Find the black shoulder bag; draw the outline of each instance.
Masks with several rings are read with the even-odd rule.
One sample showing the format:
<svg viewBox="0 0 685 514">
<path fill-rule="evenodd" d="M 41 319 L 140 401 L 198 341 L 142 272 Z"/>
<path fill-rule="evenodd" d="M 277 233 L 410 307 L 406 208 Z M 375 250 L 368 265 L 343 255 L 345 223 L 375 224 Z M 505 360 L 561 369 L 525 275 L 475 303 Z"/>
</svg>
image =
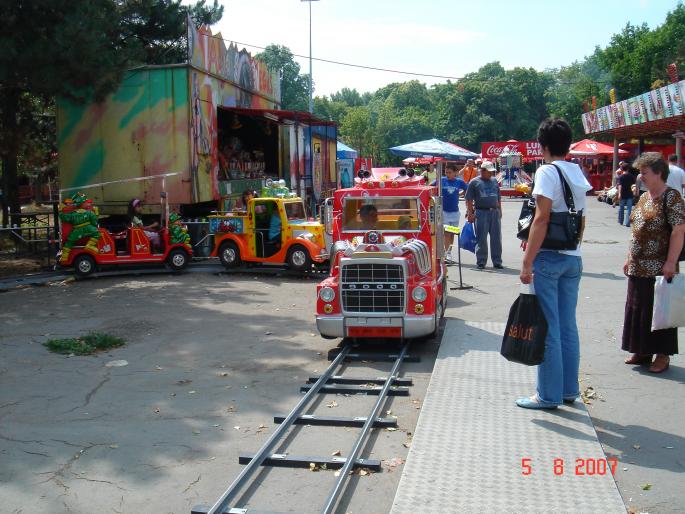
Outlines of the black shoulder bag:
<svg viewBox="0 0 685 514">
<path fill-rule="evenodd" d="M 667 194 L 668 190 L 663 193 L 663 211 L 666 224 L 670 233 L 672 231 L 672 227 L 668 221 L 667 214 Z M 683 248 L 681 248 L 680 254 L 677 261 L 685 261 L 685 240 L 684 242 Z"/>
<path fill-rule="evenodd" d="M 557 171 L 563 188 L 565 201 L 568 210 L 561 212 L 551 212 L 546 235 L 541 248 L 555 250 L 575 250 L 580 242 L 580 238 L 582 226 L 583 211 L 576 211 L 572 192 L 560 169 L 556 164 L 552 164 Z M 532 223 L 535 215 L 535 199 L 532 198 L 523 204 L 519 218 L 517 237 L 522 240 L 527 241 Z"/>
</svg>

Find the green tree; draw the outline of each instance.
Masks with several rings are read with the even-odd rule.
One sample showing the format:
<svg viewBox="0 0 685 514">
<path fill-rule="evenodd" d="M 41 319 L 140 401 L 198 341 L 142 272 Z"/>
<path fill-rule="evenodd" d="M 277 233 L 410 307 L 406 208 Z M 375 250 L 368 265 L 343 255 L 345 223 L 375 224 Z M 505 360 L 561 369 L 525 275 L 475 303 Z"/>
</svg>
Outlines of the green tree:
<svg viewBox="0 0 685 514">
<path fill-rule="evenodd" d="M 356 107 L 364 105 L 368 103 L 368 99 L 365 103 L 364 97 L 355 89 L 343 88 L 339 92 L 331 94 L 330 97 L 331 101 L 340 102 L 345 104 L 350 107 Z M 367 95 L 367 99 L 371 96 Z"/>
<path fill-rule="evenodd" d="M 18 154 L 30 129 L 32 109 L 31 96 L 48 99 L 58 94 L 68 94 L 90 88 L 97 97 L 101 97 L 118 83 L 123 70 L 120 46 L 117 41 L 118 25 L 116 5 L 108 0 L 37 0 L 30 2 L 3 2 L 0 12 L 0 16 L 4 21 L 4 29 L 0 34 L 0 91 L 1 131 L 0 151 L 2 155 L 4 209 L 4 222 L 8 222 L 7 211 L 19 212 L 17 181 Z"/>
<path fill-rule="evenodd" d="M 205 0 L 200 0 L 194 4 L 186 6 L 181 5 L 181 0 L 116 0 L 120 23 L 120 32 L 118 36 L 125 46 L 130 55 L 134 55 L 140 64 L 168 64 L 185 62 L 187 58 L 187 16 L 197 25 L 213 25 L 222 18 L 224 8 L 215 0 L 209 7 Z"/>
<path fill-rule="evenodd" d="M 322 119 L 335 122 L 341 124 L 348 110 L 348 106 L 344 103 L 337 101 L 333 101 L 326 96 L 322 97 L 314 97 L 314 115 L 319 118 Z"/>
<path fill-rule="evenodd" d="M 581 118 L 584 111 L 583 104 L 591 102 L 591 98 L 595 96 L 600 105 L 609 102 L 609 93 L 610 85 L 609 74 L 600 67 L 595 57 L 591 56 L 582 62 L 575 62 L 568 66 L 563 67 L 550 73 L 553 81 L 545 94 L 550 115 L 563 118 L 571 125 L 575 140 L 582 139 L 584 133 Z"/>
<path fill-rule="evenodd" d="M 281 79 L 281 105 L 283 109 L 289 110 L 308 111 L 309 101 L 309 90 L 310 78 L 308 74 L 300 74 L 300 66 L 294 59 L 292 52 L 285 46 L 272 44 L 267 46 L 264 51 L 254 56 L 263 61 L 269 68 L 278 72 Z"/>
<path fill-rule="evenodd" d="M 604 49 L 596 48 L 595 57 L 599 65 L 610 74 L 612 82 L 616 87 L 622 98 L 627 98 L 641 93 L 648 90 L 652 82 L 651 58 L 645 59 L 643 54 L 647 48 L 651 46 L 650 37 L 650 31 L 647 25 L 635 26 L 628 23 L 620 33 L 613 36 L 608 46 Z"/>
<path fill-rule="evenodd" d="M 466 147 L 474 151 L 479 151 L 480 142 L 504 140 L 512 138 L 521 139 L 533 138 L 539 122 L 549 114 L 545 102 L 545 93 L 553 82 L 552 74 L 539 72 L 530 68 L 516 68 L 507 71 L 497 62 L 485 64 L 476 72 L 468 75 L 453 85 L 449 84 L 432 91 L 441 110 L 435 120 L 436 132 L 443 138 Z"/>
<path fill-rule="evenodd" d="M 217 21 L 223 12 L 215 0 L 212 7 L 205 6 L 204 0 L 190 6 L 182 6 L 179 0 L 33 0 L 29 2 L 3 2 L 0 6 L 0 17 L 3 21 L 3 29 L 0 33 L 0 111 L 0 153 L 2 158 L 4 223 L 8 222 L 8 211 L 18 213 L 20 208 L 17 187 L 19 155 L 27 140 L 37 130 L 36 103 L 49 104 L 59 95 L 82 101 L 103 98 L 117 87 L 125 70 L 132 65 L 152 60 L 165 63 L 166 58 L 184 61 L 186 54 L 177 54 L 180 38 L 184 38 L 184 21 L 189 12 L 197 21 Z"/>
<path fill-rule="evenodd" d="M 358 151 L 361 156 L 368 155 L 370 151 L 369 137 L 371 129 L 370 114 L 367 108 L 362 106 L 358 106 L 349 108 L 339 128 L 339 134 L 342 139 Z"/>
</svg>

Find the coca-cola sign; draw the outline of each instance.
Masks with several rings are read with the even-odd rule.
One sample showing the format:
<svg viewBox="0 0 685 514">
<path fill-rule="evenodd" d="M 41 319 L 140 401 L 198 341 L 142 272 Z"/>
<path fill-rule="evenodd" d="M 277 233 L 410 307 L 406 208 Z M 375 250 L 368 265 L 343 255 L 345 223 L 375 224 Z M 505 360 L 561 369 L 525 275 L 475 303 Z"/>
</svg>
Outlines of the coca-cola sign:
<svg viewBox="0 0 685 514">
<path fill-rule="evenodd" d="M 518 153 L 522 154 L 523 158 L 528 160 L 537 159 L 542 159 L 543 155 L 540 145 L 537 141 L 517 141 L 515 142 L 486 142 L 482 143 L 482 153 L 483 159 L 494 160 L 503 154 L 512 153 Z"/>
</svg>

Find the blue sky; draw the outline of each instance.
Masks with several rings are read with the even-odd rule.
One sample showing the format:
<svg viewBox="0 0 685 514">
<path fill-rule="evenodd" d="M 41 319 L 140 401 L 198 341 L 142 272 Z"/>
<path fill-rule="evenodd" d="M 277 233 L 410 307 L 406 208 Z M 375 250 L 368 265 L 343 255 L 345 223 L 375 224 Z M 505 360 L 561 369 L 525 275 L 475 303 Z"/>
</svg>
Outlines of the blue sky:
<svg viewBox="0 0 685 514">
<path fill-rule="evenodd" d="M 459 77 L 476 70 L 485 63 L 498 60 L 506 69 L 518 66 L 531 67 L 539 70 L 567 65 L 592 53 L 596 45 L 603 46 L 629 22 L 633 24 L 647 23 L 651 29 L 664 22 L 667 12 L 677 7 L 677 0 L 576 0 L 572 2 L 556 0 L 487 1 L 435 0 L 319 0 L 312 3 L 312 44 L 314 57 L 378 67 Z M 309 4 L 300 0 L 220 0 L 225 7 L 223 20 L 212 28 L 228 39 L 259 46 L 276 43 L 288 46 L 294 54 L 309 55 Z M 441 79 L 355 69 L 314 61 L 313 68 L 316 95 L 330 94 L 344 87 L 355 88 L 361 92 L 373 91 L 389 83 L 417 79 L 428 84 L 445 81 Z M 297 58 L 305 73 L 309 68 L 308 58 Z M 253 54 L 259 49 L 247 47 Z"/>
</svg>

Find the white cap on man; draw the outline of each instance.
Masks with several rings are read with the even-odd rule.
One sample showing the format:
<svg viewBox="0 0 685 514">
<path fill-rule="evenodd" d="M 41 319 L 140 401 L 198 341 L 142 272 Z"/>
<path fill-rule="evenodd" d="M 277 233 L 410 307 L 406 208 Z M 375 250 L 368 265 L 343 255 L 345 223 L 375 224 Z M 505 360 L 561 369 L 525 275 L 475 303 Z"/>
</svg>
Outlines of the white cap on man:
<svg viewBox="0 0 685 514">
<path fill-rule="evenodd" d="M 487 161 L 483 161 L 480 167 L 482 169 L 484 169 L 490 172 L 495 172 L 496 170 L 494 164 L 490 161 L 485 160 Z"/>
</svg>

